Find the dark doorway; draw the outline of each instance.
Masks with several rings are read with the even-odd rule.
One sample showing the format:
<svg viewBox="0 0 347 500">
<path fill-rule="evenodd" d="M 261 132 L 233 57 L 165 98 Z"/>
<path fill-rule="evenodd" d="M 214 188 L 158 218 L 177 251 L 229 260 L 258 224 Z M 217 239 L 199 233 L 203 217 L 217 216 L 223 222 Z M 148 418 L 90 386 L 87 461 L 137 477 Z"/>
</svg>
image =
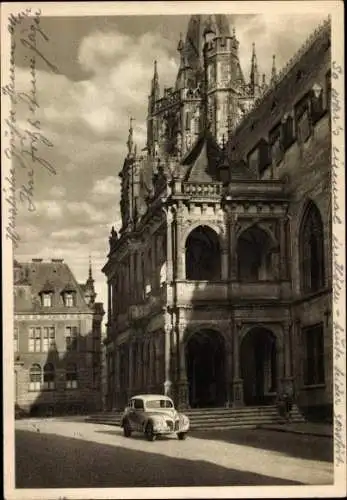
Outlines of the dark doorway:
<svg viewBox="0 0 347 500">
<path fill-rule="evenodd" d="M 244 401 L 246 405 L 260 405 L 273 404 L 276 398 L 277 384 L 276 345 L 276 339 L 272 332 L 263 328 L 253 328 L 246 336 L 243 340 L 241 346 L 241 371 L 243 380 L 244 392 Z"/>
<path fill-rule="evenodd" d="M 224 340 L 218 332 L 210 330 L 203 330 L 196 333 L 190 338 L 186 347 L 187 367 L 187 371 L 189 386 L 189 400 L 191 408 L 202 408 L 224 406 L 226 393 L 225 388 L 225 353 Z"/>
<path fill-rule="evenodd" d="M 190 233 L 186 242 L 186 280 L 221 280 L 221 250 L 218 236 L 215 231 L 207 226 L 199 226 Z"/>
</svg>

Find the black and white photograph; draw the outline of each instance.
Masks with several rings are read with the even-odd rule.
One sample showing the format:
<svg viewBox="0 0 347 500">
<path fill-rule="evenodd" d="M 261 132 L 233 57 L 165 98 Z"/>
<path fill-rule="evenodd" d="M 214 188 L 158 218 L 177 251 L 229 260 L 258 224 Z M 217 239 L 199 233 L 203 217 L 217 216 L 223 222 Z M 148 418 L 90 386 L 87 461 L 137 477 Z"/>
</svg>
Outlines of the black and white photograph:
<svg viewBox="0 0 347 500">
<path fill-rule="evenodd" d="M 344 4 L 338 1 L 206 2 L 123 2 L 41 2 L 3 3 L 1 9 L 2 46 L 1 115 L 2 132 L 3 362 L 4 479 L 6 499 L 175 498 L 337 497 L 346 495 L 346 403 L 344 94 Z"/>
</svg>

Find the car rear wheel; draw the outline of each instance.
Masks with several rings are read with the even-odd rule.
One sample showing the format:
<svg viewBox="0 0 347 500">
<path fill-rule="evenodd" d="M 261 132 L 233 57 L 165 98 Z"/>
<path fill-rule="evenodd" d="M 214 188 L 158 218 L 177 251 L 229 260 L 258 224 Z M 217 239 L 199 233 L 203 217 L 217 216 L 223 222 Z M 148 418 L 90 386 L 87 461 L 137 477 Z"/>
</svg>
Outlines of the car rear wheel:
<svg viewBox="0 0 347 500">
<path fill-rule="evenodd" d="M 130 426 L 129 422 L 126 420 L 125 422 L 124 420 L 123 427 L 123 432 L 125 437 L 130 437 L 132 432 Z"/>
<path fill-rule="evenodd" d="M 179 440 L 185 440 L 187 436 L 187 433 L 185 432 L 181 432 L 177 434 Z"/>
<path fill-rule="evenodd" d="M 154 441 L 156 437 L 155 433 L 154 435 L 153 425 L 150 423 L 148 423 L 146 427 L 145 433 L 148 441 Z"/>
</svg>

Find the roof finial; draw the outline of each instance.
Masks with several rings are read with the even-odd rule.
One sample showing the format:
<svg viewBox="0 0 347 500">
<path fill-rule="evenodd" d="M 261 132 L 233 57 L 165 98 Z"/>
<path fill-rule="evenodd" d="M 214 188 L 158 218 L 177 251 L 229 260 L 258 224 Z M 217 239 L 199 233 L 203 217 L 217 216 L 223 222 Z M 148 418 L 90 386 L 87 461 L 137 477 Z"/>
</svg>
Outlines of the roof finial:
<svg viewBox="0 0 347 500">
<path fill-rule="evenodd" d="M 132 124 L 134 120 L 134 118 L 130 117 L 130 122 L 128 139 L 127 144 L 128 149 L 128 153 L 131 154 L 133 149 L 133 128 Z"/>
</svg>

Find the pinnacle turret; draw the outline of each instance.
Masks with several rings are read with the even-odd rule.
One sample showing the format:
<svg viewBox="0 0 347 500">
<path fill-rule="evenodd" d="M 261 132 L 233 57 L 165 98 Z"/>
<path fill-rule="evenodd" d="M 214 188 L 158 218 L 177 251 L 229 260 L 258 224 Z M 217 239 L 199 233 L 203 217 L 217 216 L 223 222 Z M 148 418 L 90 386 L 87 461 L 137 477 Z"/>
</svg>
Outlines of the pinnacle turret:
<svg viewBox="0 0 347 500">
<path fill-rule="evenodd" d="M 134 120 L 135 119 L 131 117 L 130 120 L 129 133 L 127 143 L 128 151 L 129 155 L 131 155 L 133 151 L 133 144 L 134 146 L 133 137 L 133 128 L 132 124 Z"/>
</svg>

